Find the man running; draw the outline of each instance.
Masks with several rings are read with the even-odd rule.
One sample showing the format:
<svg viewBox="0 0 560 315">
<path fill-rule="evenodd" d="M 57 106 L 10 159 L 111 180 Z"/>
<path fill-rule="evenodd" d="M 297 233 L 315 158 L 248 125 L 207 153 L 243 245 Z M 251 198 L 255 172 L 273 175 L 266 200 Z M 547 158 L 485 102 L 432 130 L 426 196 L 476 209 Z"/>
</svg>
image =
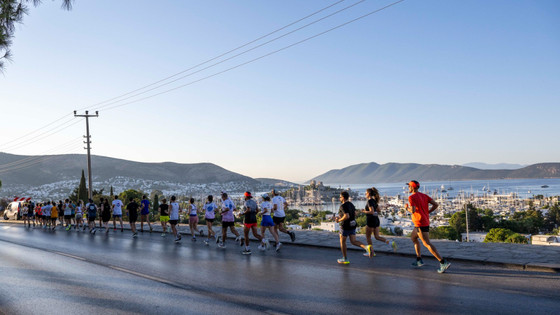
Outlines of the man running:
<svg viewBox="0 0 560 315">
<path fill-rule="evenodd" d="M 172 231 L 175 237 L 175 242 L 177 243 L 181 240 L 181 236 L 176 227 L 179 221 L 179 214 L 181 211 L 180 207 L 178 202 L 176 202 L 176 197 L 172 195 L 171 199 L 170 204 L 169 224 L 170 223 Z"/>
<path fill-rule="evenodd" d="M 97 207 L 94 203 L 92 199 L 89 199 L 87 204 L 86 205 L 87 216 L 89 229 L 91 234 L 95 234 L 96 232 L 95 221 L 97 214 Z"/>
<path fill-rule="evenodd" d="M 339 264 L 349 264 L 349 261 L 347 257 L 347 247 L 346 242 L 348 237 L 350 238 L 351 244 L 363 248 L 367 252 L 369 257 L 371 258 L 373 254 L 371 245 L 366 245 L 356 240 L 356 230 L 357 224 L 355 220 L 355 215 L 356 211 L 355 207 L 349 200 L 349 193 L 346 191 L 342 191 L 340 194 L 340 199 L 341 205 L 339 211 L 339 215 L 335 217 L 336 222 L 340 224 L 341 222 L 340 243 L 341 249 L 343 256 L 342 258 L 337 260 Z"/>
<path fill-rule="evenodd" d="M 217 236 L 216 242 L 218 242 L 221 249 L 226 247 L 225 243 L 227 238 L 227 228 L 229 227 L 231 231 L 236 237 L 235 241 L 240 243 L 242 246 L 242 239 L 239 233 L 235 228 L 234 217 L 234 212 L 236 208 L 232 200 L 229 198 L 227 193 L 222 192 L 222 208 L 221 212 L 222 220 L 222 234 L 221 238 Z"/>
<path fill-rule="evenodd" d="M 241 254 L 247 255 L 251 255 L 251 250 L 249 244 L 250 243 L 249 236 L 249 231 L 252 231 L 253 234 L 261 243 L 258 248 L 261 250 L 265 250 L 266 246 L 261 235 L 257 231 L 257 215 L 259 210 L 256 202 L 254 201 L 250 192 L 246 191 L 244 194 L 245 200 L 245 212 L 243 213 L 244 217 L 244 229 L 245 247 Z"/>
<path fill-rule="evenodd" d="M 167 201 L 164 197 L 161 204 L 158 207 L 160 214 L 160 221 L 162 228 L 162 232 L 161 236 L 165 238 L 167 231 L 167 221 L 168 223 L 170 218 L 169 215 L 169 204 L 168 206 Z"/>
<path fill-rule="evenodd" d="M 137 237 L 136 227 L 136 223 L 138 215 L 137 211 L 139 207 L 139 206 L 134 199 L 134 198 L 130 197 L 128 205 L 126 206 L 127 214 L 127 215 L 129 219 L 129 223 L 132 233 L 132 237 L 135 238 Z"/>
<path fill-rule="evenodd" d="M 286 201 L 274 188 L 271 192 L 273 196 L 272 201 L 273 221 L 275 225 L 274 227 L 275 231 L 279 236 L 278 230 L 289 235 L 293 243 L 296 238 L 294 231 L 289 231 L 284 227 L 285 217 L 285 212 L 284 210 L 288 205 Z"/>
<path fill-rule="evenodd" d="M 424 245 L 440 263 L 438 273 L 444 273 L 449 268 L 450 263 L 443 258 L 438 252 L 435 247 L 430 241 L 429 236 L 429 214 L 438 208 L 439 204 L 430 197 L 428 195 L 418 192 L 420 185 L 418 181 L 412 179 L 408 184 L 410 195 L 408 204 L 406 204 L 406 210 L 412 214 L 412 220 L 414 224 L 414 228 L 410 238 L 414 244 L 415 251 L 418 259 L 412 265 L 416 267 L 420 267 L 424 265 L 420 251 L 421 249 L 420 244 L 418 239 L 420 239 Z"/>
<path fill-rule="evenodd" d="M 115 195 L 111 206 L 113 213 L 113 226 L 115 231 L 116 229 L 116 218 L 118 218 L 120 223 L 122 233 L 124 230 L 122 216 L 122 208 L 124 205 L 121 200 L 119 200 L 117 195 Z"/>
<path fill-rule="evenodd" d="M 145 195 L 143 195 L 141 203 L 141 232 L 144 232 L 143 225 L 144 227 L 144 221 L 146 221 L 149 227 L 151 233 L 153 231 L 150 220 L 149 216 L 150 212 L 149 205 L 150 207 L 150 202 Z"/>
</svg>

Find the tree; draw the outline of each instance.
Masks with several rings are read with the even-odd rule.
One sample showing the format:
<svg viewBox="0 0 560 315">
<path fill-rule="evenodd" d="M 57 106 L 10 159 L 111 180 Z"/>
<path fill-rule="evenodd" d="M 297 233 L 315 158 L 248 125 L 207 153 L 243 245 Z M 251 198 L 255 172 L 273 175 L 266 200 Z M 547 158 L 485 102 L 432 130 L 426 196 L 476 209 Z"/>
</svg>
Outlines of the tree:
<svg viewBox="0 0 560 315">
<path fill-rule="evenodd" d="M 438 227 L 430 228 L 430 238 L 437 239 L 459 240 L 459 234 L 455 229 L 454 227 L 450 226 L 442 226 Z"/>
<path fill-rule="evenodd" d="M 516 234 L 514 232 L 508 229 L 500 228 L 492 228 L 486 236 L 484 240 L 485 243 L 492 242 L 505 242 L 508 238 L 514 234 Z"/>
<path fill-rule="evenodd" d="M 137 203 L 140 203 L 144 194 L 143 192 L 132 189 L 129 189 L 119 194 L 119 198 L 126 204 L 130 199 L 131 198 L 137 201 Z"/>
<path fill-rule="evenodd" d="M 471 204 L 467 204 L 464 208 L 468 210 L 469 216 L 469 231 L 481 230 L 482 226 L 481 221 L 476 208 Z M 465 210 L 454 213 L 449 222 L 452 227 L 459 233 L 466 232 L 466 225 Z"/>
<path fill-rule="evenodd" d="M 114 197 L 114 190 L 112 184 L 110 187 L 110 196 L 113 197 Z"/>
<path fill-rule="evenodd" d="M 88 191 L 86 185 L 84 169 L 82 172 L 80 182 L 78 188 L 78 192 L 77 194 L 78 200 L 81 200 L 85 203 L 83 204 L 87 203 L 88 199 Z"/>
<path fill-rule="evenodd" d="M 527 238 L 522 235 L 518 234 L 519 233 L 515 233 L 511 235 L 503 242 L 510 243 L 523 244 L 527 244 L 528 242 Z"/>
<path fill-rule="evenodd" d="M 6 60 L 11 60 L 11 53 L 10 48 L 14 35 L 16 23 L 22 23 L 24 15 L 28 14 L 28 8 L 27 4 L 31 2 L 35 6 L 40 4 L 42 0 L 0 0 L 0 72 L 4 70 Z M 73 0 L 62 0 L 62 9 L 71 10 Z"/>
<path fill-rule="evenodd" d="M 549 231 L 559 227 L 560 225 L 560 203 L 555 203 L 557 204 L 550 206 L 546 215 L 544 225 Z"/>
</svg>

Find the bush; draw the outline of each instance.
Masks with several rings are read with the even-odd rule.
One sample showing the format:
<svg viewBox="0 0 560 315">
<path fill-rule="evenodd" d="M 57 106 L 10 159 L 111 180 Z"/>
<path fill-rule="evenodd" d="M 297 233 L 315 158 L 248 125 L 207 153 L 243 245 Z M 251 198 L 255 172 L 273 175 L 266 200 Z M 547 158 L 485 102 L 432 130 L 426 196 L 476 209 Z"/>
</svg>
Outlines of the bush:
<svg viewBox="0 0 560 315">
<path fill-rule="evenodd" d="M 504 242 L 511 236 L 516 233 L 508 229 L 502 228 L 492 228 L 486 236 L 484 240 L 485 243 L 492 242 Z"/>
<path fill-rule="evenodd" d="M 527 238 L 522 235 L 515 233 L 511 235 L 504 241 L 507 243 L 526 244 L 528 244 L 528 242 Z"/>
<path fill-rule="evenodd" d="M 457 240 L 459 239 L 459 235 L 453 226 L 441 226 L 439 227 L 430 228 L 430 238 L 435 239 L 440 239 Z"/>
<path fill-rule="evenodd" d="M 394 234 L 390 229 L 382 227 L 381 226 L 379 230 L 381 235 L 394 235 Z"/>
</svg>

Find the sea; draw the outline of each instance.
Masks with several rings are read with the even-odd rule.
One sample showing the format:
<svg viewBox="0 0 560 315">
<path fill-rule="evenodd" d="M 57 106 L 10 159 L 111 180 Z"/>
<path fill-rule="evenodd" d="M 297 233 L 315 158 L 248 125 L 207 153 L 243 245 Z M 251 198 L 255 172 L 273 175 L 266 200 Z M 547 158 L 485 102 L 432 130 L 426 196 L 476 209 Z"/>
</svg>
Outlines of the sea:
<svg viewBox="0 0 560 315">
<path fill-rule="evenodd" d="M 452 181 L 432 181 L 420 182 L 421 187 L 420 191 L 430 195 L 435 198 L 443 195 L 444 197 L 453 198 L 461 194 L 480 196 L 487 194 L 512 195 L 512 193 L 516 194 L 518 198 L 523 199 L 531 198 L 541 194 L 545 197 L 560 196 L 560 178 L 553 179 L 514 179 L 492 180 Z M 369 185 L 359 184 L 325 183 L 323 185 L 345 189 L 349 189 L 359 192 L 360 196 L 365 196 L 366 189 L 373 187 L 377 188 L 381 196 L 395 197 L 394 196 L 408 197 L 408 189 L 405 182 L 400 183 L 373 183 Z M 308 211 L 312 209 L 334 211 L 338 209 L 339 203 L 335 201 L 331 203 L 315 206 L 302 206 L 300 210 Z M 363 208 L 365 201 L 361 200 L 353 201 L 357 208 Z"/>
</svg>

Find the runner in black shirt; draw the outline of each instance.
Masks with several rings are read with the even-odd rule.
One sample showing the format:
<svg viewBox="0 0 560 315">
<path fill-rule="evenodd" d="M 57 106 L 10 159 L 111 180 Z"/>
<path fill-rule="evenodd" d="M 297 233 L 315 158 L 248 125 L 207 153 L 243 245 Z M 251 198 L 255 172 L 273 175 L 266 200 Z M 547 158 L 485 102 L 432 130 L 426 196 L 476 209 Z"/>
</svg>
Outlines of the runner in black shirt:
<svg viewBox="0 0 560 315">
<path fill-rule="evenodd" d="M 361 247 L 367 251 L 370 258 L 372 258 L 371 245 L 367 246 L 360 242 L 356 240 L 356 227 L 355 214 L 356 210 L 353 204 L 348 200 L 349 196 L 348 192 L 344 191 L 340 193 L 340 200 L 342 204 L 340 207 L 339 214 L 335 219 L 341 226 L 340 241 L 341 249 L 343 256 L 341 259 L 338 259 L 338 263 L 343 264 L 349 264 L 347 257 L 347 248 L 346 243 L 347 237 L 350 237 L 350 240 L 353 245 Z"/>
<path fill-rule="evenodd" d="M 134 200 L 132 197 L 129 197 L 129 202 L 126 208 L 130 226 L 133 234 L 133 238 L 137 237 L 136 227 L 136 223 L 138 215 L 137 211 L 139 207 L 139 206 Z"/>
</svg>

